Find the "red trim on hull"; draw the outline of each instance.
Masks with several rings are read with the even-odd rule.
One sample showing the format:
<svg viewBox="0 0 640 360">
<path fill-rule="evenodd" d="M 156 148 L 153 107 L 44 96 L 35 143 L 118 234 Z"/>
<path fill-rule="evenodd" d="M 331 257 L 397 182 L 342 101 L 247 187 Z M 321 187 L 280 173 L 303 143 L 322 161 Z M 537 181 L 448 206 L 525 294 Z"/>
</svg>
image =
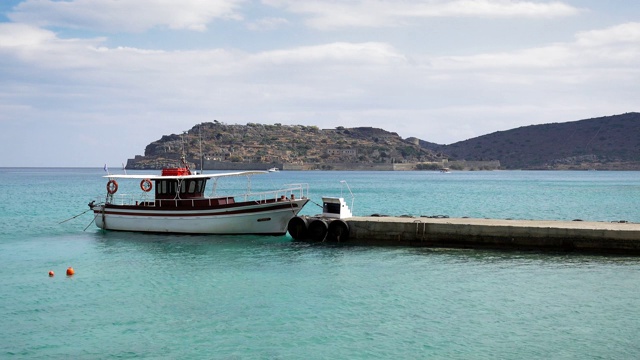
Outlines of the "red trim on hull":
<svg viewBox="0 0 640 360">
<path fill-rule="evenodd" d="M 141 216 L 166 217 L 189 217 L 233 215 L 257 213 L 278 210 L 287 210 L 292 208 L 297 209 L 305 205 L 300 206 L 296 203 L 282 203 L 277 205 L 263 206 L 259 206 L 261 204 L 241 205 L 245 207 L 258 205 L 259 207 L 254 207 L 247 209 L 241 209 L 229 211 L 227 210 L 236 206 L 221 207 L 214 209 L 192 208 L 184 208 L 182 211 L 175 208 L 141 208 L 133 206 L 121 206 L 107 205 L 104 210 L 94 210 L 94 214 L 99 215 Z M 137 211 L 125 211 L 127 210 L 139 210 Z"/>
</svg>

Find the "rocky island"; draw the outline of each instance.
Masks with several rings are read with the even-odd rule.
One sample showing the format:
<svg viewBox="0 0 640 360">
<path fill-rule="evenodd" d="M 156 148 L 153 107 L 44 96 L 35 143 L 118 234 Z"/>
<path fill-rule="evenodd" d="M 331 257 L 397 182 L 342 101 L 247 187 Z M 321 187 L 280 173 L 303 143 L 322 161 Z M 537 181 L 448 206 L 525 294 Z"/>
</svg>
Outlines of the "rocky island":
<svg viewBox="0 0 640 360">
<path fill-rule="evenodd" d="M 396 133 L 372 127 L 321 129 L 316 126 L 249 123 L 245 125 L 227 124 L 217 121 L 198 124 L 182 134 L 166 135 L 148 145 L 144 154 L 128 160 L 127 169 L 156 169 L 176 164 L 183 153 L 193 168 L 209 170 L 237 170 L 278 168 L 284 170 L 435 170 L 446 168 L 457 170 L 530 169 L 572 170 L 640 170 L 640 112 L 619 115 L 562 123 L 535 125 L 497 132 L 448 145 L 440 145 L 412 137 L 404 139 Z"/>
</svg>

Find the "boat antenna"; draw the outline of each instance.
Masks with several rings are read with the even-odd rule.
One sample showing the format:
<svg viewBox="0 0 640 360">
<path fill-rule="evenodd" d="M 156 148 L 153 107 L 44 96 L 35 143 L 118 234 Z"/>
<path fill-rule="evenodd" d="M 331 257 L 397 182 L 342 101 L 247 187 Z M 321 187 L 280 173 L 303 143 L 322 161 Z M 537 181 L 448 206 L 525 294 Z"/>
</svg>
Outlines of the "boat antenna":
<svg viewBox="0 0 640 360">
<path fill-rule="evenodd" d="M 183 167 L 187 169 L 188 174 L 191 174 L 191 172 L 189 168 L 189 166 L 186 160 L 185 145 L 185 141 L 184 136 L 186 132 L 185 130 L 182 135 L 182 152 L 181 157 L 180 159 Z"/>
<path fill-rule="evenodd" d="M 204 159 L 202 148 L 202 139 L 201 124 L 198 125 L 199 133 L 199 137 L 200 155 L 200 173 L 202 174 L 204 169 L 203 168 L 203 157 Z"/>
</svg>

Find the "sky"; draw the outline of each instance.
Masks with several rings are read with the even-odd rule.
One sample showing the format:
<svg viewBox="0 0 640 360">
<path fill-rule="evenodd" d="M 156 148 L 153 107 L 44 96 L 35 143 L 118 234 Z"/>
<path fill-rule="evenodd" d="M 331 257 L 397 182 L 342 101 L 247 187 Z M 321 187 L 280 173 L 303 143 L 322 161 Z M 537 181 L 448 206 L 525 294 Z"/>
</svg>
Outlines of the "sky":
<svg viewBox="0 0 640 360">
<path fill-rule="evenodd" d="M 0 152 L 0 167 L 118 167 L 136 155 L 143 155 L 145 146 L 167 134 L 179 134 L 202 122 L 314 125 L 323 128 L 370 126 L 440 144 L 448 144 L 491 133 L 529 125 L 570 121 L 640 111 L 640 0 L 255 0 L 0 0 Z"/>
</svg>

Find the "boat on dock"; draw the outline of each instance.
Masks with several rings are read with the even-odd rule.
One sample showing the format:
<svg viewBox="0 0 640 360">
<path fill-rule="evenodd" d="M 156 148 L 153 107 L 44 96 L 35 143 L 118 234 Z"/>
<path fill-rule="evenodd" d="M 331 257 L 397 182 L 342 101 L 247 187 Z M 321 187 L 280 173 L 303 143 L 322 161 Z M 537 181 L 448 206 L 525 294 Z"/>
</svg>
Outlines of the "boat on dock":
<svg viewBox="0 0 640 360">
<path fill-rule="evenodd" d="M 308 201 L 308 184 L 289 184 L 275 190 L 259 192 L 251 192 L 251 176 L 268 174 L 268 171 L 247 171 L 223 173 L 199 174 L 194 173 L 186 166 L 175 168 L 166 168 L 158 175 L 119 175 L 109 174 L 103 177 L 108 179 L 104 201 L 95 200 L 89 203 L 89 208 L 93 211 L 95 224 L 99 229 L 141 232 L 156 232 L 202 234 L 251 234 L 282 235 L 286 233 L 288 222 L 299 213 Z M 234 195 L 218 194 L 216 191 L 219 181 L 231 177 L 247 177 L 247 191 Z M 135 193 L 119 193 L 120 182 L 133 183 Z M 211 196 L 204 195 L 207 184 L 213 182 Z"/>
</svg>

